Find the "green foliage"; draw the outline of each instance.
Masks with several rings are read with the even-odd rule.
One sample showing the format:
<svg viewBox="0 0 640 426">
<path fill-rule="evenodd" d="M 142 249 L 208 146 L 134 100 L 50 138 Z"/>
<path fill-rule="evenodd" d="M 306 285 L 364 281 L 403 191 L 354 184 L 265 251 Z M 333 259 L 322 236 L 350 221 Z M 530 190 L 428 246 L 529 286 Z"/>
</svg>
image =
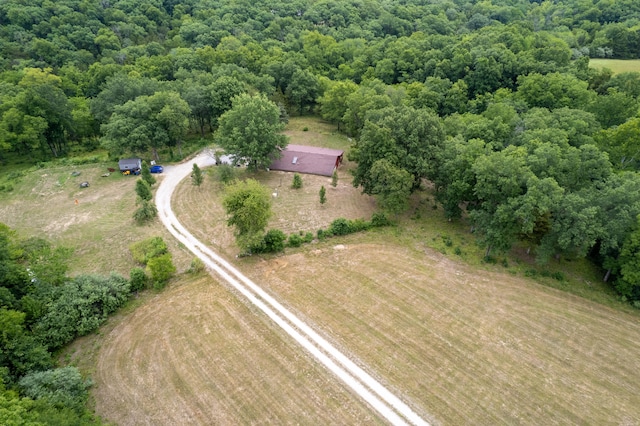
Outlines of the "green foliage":
<svg viewBox="0 0 640 426">
<path fill-rule="evenodd" d="M 154 219 L 157 215 L 157 209 L 155 205 L 152 201 L 148 200 L 139 200 L 139 206 L 134 213 L 133 217 L 138 225 L 143 225 Z"/>
<path fill-rule="evenodd" d="M 337 187 L 338 181 L 338 177 L 337 170 L 334 170 L 332 174 L 332 178 L 331 183 L 332 187 Z"/>
<path fill-rule="evenodd" d="M 281 230 L 275 229 L 270 229 L 264 236 L 261 242 L 257 246 L 252 247 L 252 251 L 259 253 L 275 253 L 283 251 L 285 247 L 285 242 L 287 238 L 285 234 Z"/>
<path fill-rule="evenodd" d="M 106 320 L 107 316 L 125 303 L 129 296 L 131 287 L 129 281 L 118 275 L 113 274 L 108 277 L 104 277 L 93 275 L 81 275 L 59 287 L 50 303 L 47 313 L 37 321 L 34 327 L 34 333 L 47 346 L 52 349 L 58 349 L 78 336 L 85 335 L 95 330 Z"/>
<path fill-rule="evenodd" d="M 294 189 L 298 189 L 302 188 L 303 184 L 303 182 L 301 177 L 298 173 L 294 173 L 293 177 L 292 186 L 290 186 Z"/>
<path fill-rule="evenodd" d="M 142 265 L 146 265 L 150 259 L 163 255 L 168 253 L 168 248 L 162 237 L 154 237 L 133 243 L 128 247 L 135 261 Z"/>
<path fill-rule="evenodd" d="M 618 292 L 628 300 L 632 301 L 636 301 L 640 300 L 640 215 L 637 220 L 637 224 L 635 229 L 625 240 L 621 250 L 619 259 L 620 271 L 620 278 L 615 282 L 615 287 Z"/>
<path fill-rule="evenodd" d="M 290 234 L 287 241 L 287 245 L 290 247 L 298 247 L 302 245 L 303 241 L 302 237 L 299 234 L 295 233 L 294 234 Z"/>
<path fill-rule="evenodd" d="M 385 213 L 379 212 L 377 212 L 372 215 L 371 222 L 371 226 L 374 227 L 383 227 L 391 225 L 392 223 L 388 218 Z"/>
<path fill-rule="evenodd" d="M 149 280 L 143 268 L 136 267 L 131 269 L 130 274 L 130 286 L 132 292 L 137 292 L 143 290 L 147 287 Z"/>
<path fill-rule="evenodd" d="M 141 174 L 141 178 L 147 183 L 149 187 L 153 186 L 156 182 L 156 181 L 155 177 L 151 174 L 149 165 L 146 161 L 142 161 Z M 136 193 L 138 189 L 136 185 Z"/>
<path fill-rule="evenodd" d="M 191 177 L 192 181 L 192 184 L 199 187 L 203 182 L 204 178 L 202 170 L 199 167 L 195 162 L 193 166 Z"/>
<path fill-rule="evenodd" d="M 189 270 L 189 273 L 193 274 L 197 274 L 205 270 L 205 265 L 203 261 L 201 259 L 196 257 L 197 258 L 193 258 L 190 264 Z"/>
<path fill-rule="evenodd" d="M 135 188 L 137 196 L 143 201 L 148 201 L 152 199 L 152 194 L 151 189 L 149 184 L 146 180 L 142 179 L 138 179 L 136 182 L 136 188 Z"/>
<path fill-rule="evenodd" d="M 147 271 L 150 276 L 154 289 L 159 290 L 163 288 L 176 271 L 176 268 L 172 261 L 171 253 L 166 253 L 155 257 L 148 260 L 147 265 Z"/>
<path fill-rule="evenodd" d="M 249 179 L 245 181 L 238 181 L 226 187 L 223 203 L 228 216 L 227 225 L 235 227 L 236 240 L 240 248 L 247 250 L 259 244 L 262 239 L 262 234 L 271 216 L 271 197 L 269 191 L 257 181 L 253 179 Z"/>
<path fill-rule="evenodd" d="M 235 180 L 235 169 L 233 166 L 226 164 L 222 164 L 216 167 L 218 179 L 224 184 L 228 184 Z"/>
<path fill-rule="evenodd" d="M 234 98 L 232 108 L 221 116 L 219 120 L 219 127 L 216 133 L 216 140 L 225 150 L 229 154 L 233 155 L 237 163 L 247 162 L 248 167 L 254 170 L 266 168 L 271 164 L 272 160 L 279 155 L 279 150 L 285 148 L 287 144 L 287 137 L 280 133 L 285 126 L 280 121 L 280 112 L 278 106 L 262 95 L 250 96 L 245 93 Z"/>
<path fill-rule="evenodd" d="M 348 234 L 352 232 L 351 222 L 346 219 L 342 218 L 338 218 L 333 221 L 330 225 L 328 230 L 331 235 L 339 236 Z"/>
<path fill-rule="evenodd" d="M 321 186 L 321 187 L 319 191 L 319 200 L 321 205 L 324 205 L 326 202 L 327 201 L 326 196 L 326 190 L 324 186 Z"/>
<path fill-rule="evenodd" d="M 80 414 L 84 413 L 84 406 L 88 397 L 88 388 L 93 384 L 88 380 L 84 380 L 76 367 L 64 367 L 51 370 L 37 372 L 33 372 L 23 377 L 19 382 L 20 389 L 26 396 L 35 400 L 44 400 L 58 409 L 69 408 Z"/>
</svg>

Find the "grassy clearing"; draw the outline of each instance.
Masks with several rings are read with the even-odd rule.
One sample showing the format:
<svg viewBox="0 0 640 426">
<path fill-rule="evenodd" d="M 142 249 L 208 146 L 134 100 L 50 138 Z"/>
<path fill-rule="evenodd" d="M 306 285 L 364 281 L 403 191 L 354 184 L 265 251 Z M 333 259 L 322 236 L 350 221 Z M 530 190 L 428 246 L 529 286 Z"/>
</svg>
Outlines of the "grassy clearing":
<svg viewBox="0 0 640 426">
<path fill-rule="evenodd" d="M 12 192 L 0 192 L 0 221 L 15 229 L 23 236 L 41 236 L 57 244 L 75 249 L 70 266 L 72 274 L 84 272 L 106 273 L 117 272 L 126 276 L 134 264 L 128 249 L 130 243 L 152 236 L 161 235 L 168 243 L 179 270 L 187 269 L 191 256 L 184 250 L 180 249 L 168 232 L 157 221 L 148 226 L 137 227 L 131 217 L 135 208 L 135 177 L 113 173 L 107 177 L 102 177 L 107 171 L 107 167 L 114 167 L 113 162 L 74 166 L 53 166 L 41 169 L 33 167 L 22 170 L 19 178 L 10 181 L 14 188 Z M 91 183 L 89 188 L 80 188 L 79 183 L 85 181 Z M 72 171 L 80 172 L 80 176 L 71 176 Z"/>
<path fill-rule="evenodd" d="M 640 60 L 631 60 L 609 59 L 590 59 L 589 64 L 590 68 L 607 68 L 613 71 L 613 74 L 617 74 L 625 72 L 640 72 Z"/>
</svg>

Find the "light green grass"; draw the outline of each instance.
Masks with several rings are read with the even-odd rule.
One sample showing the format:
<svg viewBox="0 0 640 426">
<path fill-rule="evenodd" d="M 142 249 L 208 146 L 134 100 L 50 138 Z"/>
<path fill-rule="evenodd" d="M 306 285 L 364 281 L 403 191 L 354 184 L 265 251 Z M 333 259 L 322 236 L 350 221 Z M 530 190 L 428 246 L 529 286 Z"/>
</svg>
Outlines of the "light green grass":
<svg viewBox="0 0 640 426">
<path fill-rule="evenodd" d="M 599 69 L 606 68 L 610 69 L 613 73 L 613 74 L 617 74 L 627 72 L 640 72 L 640 60 L 630 60 L 608 59 L 590 59 L 589 64 L 591 68 L 595 68 Z"/>
</svg>

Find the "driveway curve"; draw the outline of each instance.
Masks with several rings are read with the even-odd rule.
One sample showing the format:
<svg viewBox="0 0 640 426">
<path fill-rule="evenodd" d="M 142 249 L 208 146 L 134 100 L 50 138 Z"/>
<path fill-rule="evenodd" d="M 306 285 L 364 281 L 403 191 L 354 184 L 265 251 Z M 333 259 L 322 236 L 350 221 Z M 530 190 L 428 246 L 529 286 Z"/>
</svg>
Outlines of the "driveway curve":
<svg viewBox="0 0 640 426">
<path fill-rule="evenodd" d="M 156 192 L 156 204 L 161 221 L 171 234 L 195 255 L 203 261 L 211 273 L 244 296 L 246 302 L 256 307 L 280 327 L 300 346 L 356 394 L 365 401 L 382 417 L 392 424 L 397 425 L 410 424 L 424 426 L 430 425 L 404 402 L 316 332 L 307 324 L 293 314 L 255 283 L 245 276 L 237 269 L 193 236 L 177 219 L 171 207 L 172 194 L 180 181 L 190 175 L 194 162 L 201 167 L 213 165 L 215 159 L 205 154 L 200 154 L 191 160 L 178 165 L 165 168 L 165 175 Z"/>
</svg>

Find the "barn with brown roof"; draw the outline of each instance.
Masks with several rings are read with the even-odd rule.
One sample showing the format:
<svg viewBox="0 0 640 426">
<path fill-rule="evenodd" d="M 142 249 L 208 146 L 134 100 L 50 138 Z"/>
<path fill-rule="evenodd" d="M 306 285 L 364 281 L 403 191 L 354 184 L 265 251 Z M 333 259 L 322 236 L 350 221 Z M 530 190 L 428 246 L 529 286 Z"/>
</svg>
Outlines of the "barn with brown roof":
<svg viewBox="0 0 640 426">
<path fill-rule="evenodd" d="M 327 176 L 332 176 L 333 173 L 342 162 L 344 151 L 340 150 L 308 146 L 289 144 L 281 153 L 281 158 L 276 160 L 271 164 L 270 169 L 275 170 L 294 172 Z"/>
</svg>

